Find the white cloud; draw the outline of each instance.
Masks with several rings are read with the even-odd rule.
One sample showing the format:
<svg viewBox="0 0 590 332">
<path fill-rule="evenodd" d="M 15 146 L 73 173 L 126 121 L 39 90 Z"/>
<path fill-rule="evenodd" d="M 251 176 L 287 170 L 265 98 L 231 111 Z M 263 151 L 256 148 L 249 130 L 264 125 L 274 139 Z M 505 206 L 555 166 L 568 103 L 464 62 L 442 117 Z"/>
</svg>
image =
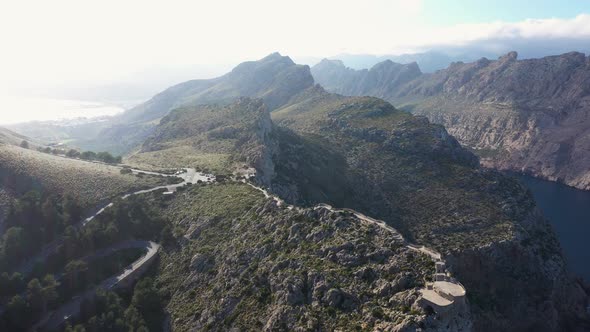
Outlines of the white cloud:
<svg viewBox="0 0 590 332">
<path fill-rule="evenodd" d="M 498 22 L 475 24 L 462 24 L 433 31 L 432 35 L 423 39 L 420 43 L 413 44 L 417 47 L 423 47 L 433 45 L 464 45 L 472 42 L 491 39 L 496 40 L 533 39 L 587 39 L 590 41 L 590 14 L 581 14 L 576 17 L 571 19 L 529 19 L 519 22 Z"/>
</svg>

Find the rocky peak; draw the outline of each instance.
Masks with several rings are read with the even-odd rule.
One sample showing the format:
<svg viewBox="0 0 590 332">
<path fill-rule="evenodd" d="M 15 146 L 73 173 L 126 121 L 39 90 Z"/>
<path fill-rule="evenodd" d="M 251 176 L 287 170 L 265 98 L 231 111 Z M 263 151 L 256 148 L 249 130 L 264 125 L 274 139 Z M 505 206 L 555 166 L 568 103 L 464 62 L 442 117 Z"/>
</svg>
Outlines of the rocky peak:
<svg viewBox="0 0 590 332">
<path fill-rule="evenodd" d="M 499 58 L 499 61 L 504 62 L 512 61 L 516 61 L 518 56 L 518 54 L 516 51 L 512 51 L 504 55 Z"/>
<path fill-rule="evenodd" d="M 319 63 L 314 66 L 319 67 L 329 67 L 327 68 L 334 67 L 345 67 L 344 63 L 340 60 L 332 60 L 327 58 L 323 58 Z"/>
<path fill-rule="evenodd" d="M 274 52 L 258 61 L 261 62 L 282 62 L 289 65 L 295 65 L 295 64 L 289 56 L 283 56 L 278 52 Z"/>
</svg>

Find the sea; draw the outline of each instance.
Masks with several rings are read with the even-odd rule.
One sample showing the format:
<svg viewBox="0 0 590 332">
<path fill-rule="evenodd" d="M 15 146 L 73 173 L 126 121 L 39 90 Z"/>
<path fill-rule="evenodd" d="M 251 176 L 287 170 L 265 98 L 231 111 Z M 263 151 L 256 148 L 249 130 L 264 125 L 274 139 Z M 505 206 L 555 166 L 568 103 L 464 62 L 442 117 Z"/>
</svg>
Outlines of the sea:
<svg viewBox="0 0 590 332">
<path fill-rule="evenodd" d="M 33 97 L 9 96 L 0 95 L 0 125 L 6 125 L 34 121 L 55 121 L 79 118 L 90 118 L 104 116 L 111 116 L 124 111 L 123 107 L 113 103 L 64 99 Z"/>
<path fill-rule="evenodd" d="M 516 175 L 531 191 L 539 207 L 550 222 L 557 235 L 571 271 L 585 279 L 585 281 L 590 282 L 590 191 L 579 190 L 559 183 L 544 180 L 525 175 Z"/>
</svg>

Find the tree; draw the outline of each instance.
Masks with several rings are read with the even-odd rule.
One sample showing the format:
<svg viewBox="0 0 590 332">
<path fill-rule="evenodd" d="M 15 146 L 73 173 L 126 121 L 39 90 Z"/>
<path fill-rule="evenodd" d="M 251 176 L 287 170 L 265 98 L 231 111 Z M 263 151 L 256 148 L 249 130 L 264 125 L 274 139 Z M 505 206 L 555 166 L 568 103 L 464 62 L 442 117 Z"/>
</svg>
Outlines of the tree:
<svg viewBox="0 0 590 332">
<path fill-rule="evenodd" d="M 24 140 L 20 143 L 20 147 L 27 149 L 29 148 L 29 144 L 28 141 Z"/>
<path fill-rule="evenodd" d="M 152 278 L 144 278 L 138 282 L 134 289 L 132 300 L 132 305 L 134 306 L 142 313 L 143 317 L 151 317 L 156 316 L 160 313 L 161 309 L 161 299 L 157 289 L 154 287 Z"/>
<path fill-rule="evenodd" d="M 42 293 L 43 291 L 43 296 L 45 303 L 51 307 L 54 305 L 59 297 L 57 290 L 59 284 L 53 275 L 49 274 L 44 277 L 42 282 L 43 288 Z"/>
<path fill-rule="evenodd" d="M 44 222 L 45 234 L 45 240 L 48 241 L 52 240 L 55 232 L 56 231 L 56 227 L 59 223 L 60 216 L 56 204 L 54 197 L 47 197 L 41 207 L 41 214 Z"/>
<path fill-rule="evenodd" d="M 115 159 L 110 153 L 106 152 L 99 152 L 96 156 L 97 159 L 106 163 L 115 163 Z"/>
<path fill-rule="evenodd" d="M 24 254 L 26 250 L 27 244 L 24 235 L 22 227 L 12 227 L 5 231 L 3 238 L 3 246 L 4 252 L 8 261 L 13 262 L 17 262 Z"/>
<path fill-rule="evenodd" d="M 96 158 L 96 153 L 95 153 L 91 151 L 85 151 L 81 153 L 80 158 L 86 160 L 95 160 Z"/>
<path fill-rule="evenodd" d="M 75 158 L 80 157 L 80 152 L 74 149 L 70 149 L 66 154 L 67 157 L 71 158 Z"/>
<path fill-rule="evenodd" d="M 65 268 L 65 279 L 67 282 L 68 289 L 72 291 L 80 289 L 86 287 L 86 273 L 88 270 L 88 266 L 86 262 L 79 260 L 75 260 L 68 263 Z"/>
<path fill-rule="evenodd" d="M 66 195 L 62 202 L 64 215 L 67 224 L 71 225 L 77 223 L 81 219 L 82 215 L 82 209 L 74 198 L 68 195 Z"/>
<path fill-rule="evenodd" d="M 27 300 L 32 310 L 34 316 L 37 316 L 46 311 L 46 304 L 45 300 L 43 296 L 43 288 L 40 282 L 36 277 L 28 283 L 27 288 Z"/>
<path fill-rule="evenodd" d="M 131 305 L 125 310 L 124 316 L 127 327 L 129 331 L 136 331 L 140 328 L 145 328 L 146 323 L 141 314 L 137 309 L 135 306 Z"/>
<path fill-rule="evenodd" d="M 6 307 L 6 314 L 9 324 L 20 329 L 24 329 L 28 324 L 31 321 L 30 316 L 30 311 L 25 300 L 19 295 L 15 295 L 9 302 Z"/>
</svg>

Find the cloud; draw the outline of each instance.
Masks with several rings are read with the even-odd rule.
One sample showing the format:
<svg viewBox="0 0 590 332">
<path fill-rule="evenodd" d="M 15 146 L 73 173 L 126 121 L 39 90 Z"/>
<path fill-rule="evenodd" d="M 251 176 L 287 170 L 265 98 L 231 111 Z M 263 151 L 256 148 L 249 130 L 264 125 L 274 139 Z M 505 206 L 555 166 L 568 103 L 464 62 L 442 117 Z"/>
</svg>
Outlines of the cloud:
<svg viewBox="0 0 590 332">
<path fill-rule="evenodd" d="M 561 40 L 585 40 L 590 42 L 590 14 L 580 14 L 574 18 L 568 19 L 558 19 L 554 18 L 546 19 L 529 19 L 519 22 L 497 22 L 474 24 L 461 24 L 433 31 L 431 36 L 412 46 L 417 48 L 421 48 L 449 46 L 464 46 L 475 43 L 480 43 L 486 41 L 491 41 L 509 44 L 513 41 L 540 40 L 550 41 Z"/>
</svg>

